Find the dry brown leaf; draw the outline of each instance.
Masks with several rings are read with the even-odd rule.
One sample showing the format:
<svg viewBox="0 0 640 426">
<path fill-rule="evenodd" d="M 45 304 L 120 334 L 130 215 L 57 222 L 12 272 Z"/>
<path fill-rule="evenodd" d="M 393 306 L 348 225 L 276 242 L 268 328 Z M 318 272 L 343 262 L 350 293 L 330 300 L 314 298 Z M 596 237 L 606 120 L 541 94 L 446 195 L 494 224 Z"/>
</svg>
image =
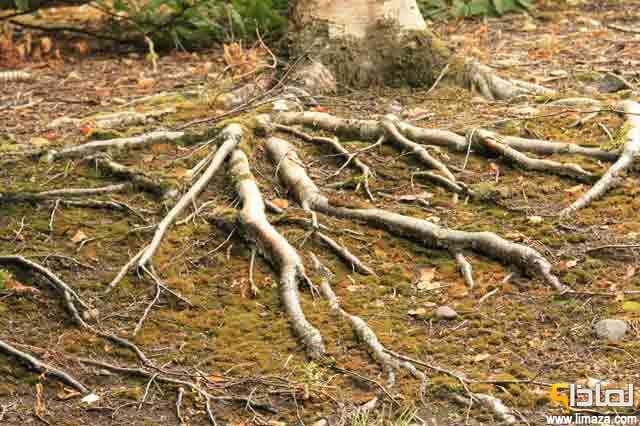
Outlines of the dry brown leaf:
<svg viewBox="0 0 640 426">
<path fill-rule="evenodd" d="M 439 287 L 439 284 L 433 282 L 436 272 L 436 268 L 420 265 L 416 267 L 414 272 L 413 283 L 418 289 L 423 290 L 429 290 L 434 288 Z"/>
<path fill-rule="evenodd" d="M 40 48 L 42 52 L 42 53 L 46 54 L 50 52 L 51 52 L 53 45 L 51 38 L 47 37 L 42 37 L 40 40 Z"/>
<path fill-rule="evenodd" d="M 19 282 L 15 280 L 11 280 L 6 285 L 7 289 L 12 293 L 18 295 L 36 295 L 40 294 L 40 290 L 34 287 L 26 286 Z"/>
<path fill-rule="evenodd" d="M 140 78 L 137 83 L 138 88 L 142 90 L 148 90 L 154 87 L 156 83 L 156 80 L 152 78 Z"/>
<path fill-rule="evenodd" d="M 29 142 L 31 145 L 38 146 L 42 146 L 50 144 L 50 140 L 47 139 L 42 137 L 33 137 L 35 138 L 31 138 Z"/>
<path fill-rule="evenodd" d="M 289 206 L 289 204 L 288 200 L 284 199 L 275 199 L 271 201 L 274 205 L 284 210 L 285 208 L 286 210 Z"/>
<path fill-rule="evenodd" d="M 181 179 L 185 177 L 188 171 L 188 169 L 181 167 L 177 167 L 173 172 L 173 176 L 174 176 Z"/>
<path fill-rule="evenodd" d="M 481 362 L 490 358 L 491 356 L 490 354 L 486 353 L 476 355 L 473 359 L 473 362 Z"/>
<path fill-rule="evenodd" d="M 71 241 L 75 243 L 79 243 L 89 238 L 82 230 L 78 230 L 71 239 Z"/>
<path fill-rule="evenodd" d="M 88 54 L 90 49 L 88 44 L 86 41 L 82 40 L 77 42 L 73 44 L 74 49 L 78 54 L 83 56 L 87 54 L 87 52 Z"/>
</svg>

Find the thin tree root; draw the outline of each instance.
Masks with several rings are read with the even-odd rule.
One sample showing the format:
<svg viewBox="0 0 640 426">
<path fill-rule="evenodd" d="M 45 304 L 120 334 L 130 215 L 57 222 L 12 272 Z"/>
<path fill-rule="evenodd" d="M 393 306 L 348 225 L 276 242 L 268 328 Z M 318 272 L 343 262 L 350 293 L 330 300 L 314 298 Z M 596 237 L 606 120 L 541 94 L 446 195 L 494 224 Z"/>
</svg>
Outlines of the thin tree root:
<svg viewBox="0 0 640 426">
<path fill-rule="evenodd" d="M 399 369 L 403 368 L 410 372 L 413 376 L 421 380 L 421 395 L 423 395 L 426 387 L 427 379 L 424 373 L 420 372 L 411 362 L 396 359 L 388 354 L 385 348 L 379 341 L 375 333 L 364 320 L 357 316 L 350 314 L 341 308 L 339 301 L 330 284 L 333 274 L 328 268 L 323 265 L 315 255 L 311 252 L 311 257 L 316 271 L 321 277 L 320 291 L 322 295 L 329 303 L 330 308 L 333 313 L 337 314 L 350 323 L 353 331 L 361 342 L 365 344 L 373 357 L 387 373 L 387 386 L 394 386 L 395 382 L 395 371 Z"/>
<path fill-rule="evenodd" d="M 210 164 L 200 177 L 191 187 L 187 193 L 181 197 L 174 207 L 169 212 L 158 225 L 152 241 L 138 260 L 138 267 L 141 268 L 149 263 L 160 246 L 165 234 L 178 217 L 188 206 L 192 205 L 222 165 L 227 157 L 241 141 L 243 137 L 243 130 L 241 126 L 237 124 L 231 124 L 223 130 L 221 136 L 224 141 L 216 153 Z"/>
<path fill-rule="evenodd" d="M 444 177 L 450 181 L 455 182 L 456 178 L 442 162 L 431 156 L 423 146 L 412 141 L 405 137 L 396 126 L 397 119 L 392 116 L 386 116 L 383 120 L 381 124 L 385 130 L 387 138 L 405 149 L 410 151 L 424 164 L 439 171 Z"/>
<path fill-rule="evenodd" d="M 459 181 L 455 182 L 433 172 L 427 171 L 421 171 L 417 172 L 413 172 L 411 175 L 412 183 L 415 176 L 425 177 L 433 183 L 455 194 L 464 195 L 469 195 L 473 196 L 474 192 L 467 187 L 466 185 Z"/>
<path fill-rule="evenodd" d="M 324 243 L 332 249 L 344 260 L 352 267 L 354 271 L 358 272 L 365 275 L 376 275 L 374 271 L 360 260 L 354 255 L 345 247 L 341 245 L 334 240 L 328 236 L 320 232 L 316 232 L 315 235 Z"/>
<path fill-rule="evenodd" d="M 65 148 L 60 151 L 50 150 L 45 157 L 48 162 L 52 162 L 62 158 L 68 158 L 81 157 L 107 150 L 121 150 L 133 147 L 143 147 L 155 144 L 176 141 L 184 137 L 185 132 L 156 131 L 138 136 L 101 141 L 95 141 L 80 145 Z"/>
<path fill-rule="evenodd" d="M 0 339 L 0 351 L 15 357 L 27 364 L 31 368 L 37 372 L 52 376 L 77 390 L 82 394 L 89 394 L 91 391 L 83 384 L 68 373 L 41 361 L 33 356 L 24 352 L 5 342 Z"/>
<path fill-rule="evenodd" d="M 30 193 L 26 192 L 22 193 L 0 193 L 0 202 L 35 202 L 63 198 L 82 197 L 116 193 L 124 192 L 130 189 L 131 185 L 128 183 L 123 183 L 94 188 L 72 188 L 53 190 L 34 193 Z"/>
<path fill-rule="evenodd" d="M 292 134 L 307 142 L 318 143 L 324 144 L 330 146 L 336 152 L 340 154 L 346 160 L 336 173 L 333 175 L 338 175 L 347 165 L 352 164 L 361 172 L 363 180 L 363 186 L 368 197 L 373 201 L 374 199 L 369 186 L 369 178 L 373 178 L 374 175 L 369 166 L 368 166 L 361 160 L 357 156 L 358 153 L 350 153 L 340 142 L 337 138 L 330 138 L 313 136 L 294 128 L 287 126 L 276 124 L 275 129 Z"/>
<path fill-rule="evenodd" d="M 100 155 L 91 159 L 99 169 L 119 178 L 128 180 L 134 187 L 162 198 L 172 198 L 177 196 L 177 190 L 168 186 L 158 183 L 141 171 L 134 168 L 123 165 L 108 158 L 104 155 Z"/>
<path fill-rule="evenodd" d="M 457 251 L 468 249 L 498 260 L 508 265 L 512 264 L 521 268 L 530 275 L 542 277 L 553 288 L 562 293 L 568 290 L 551 271 L 552 266 L 541 254 L 532 248 L 508 241 L 491 232 L 470 232 L 447 229 L 427 221 L 378 209 L 355 209 L 333 206 L 327 198 L 321 194 L 314 182 L 310 179 L 301 164 L 293 147 L 285 141 L 272 137 L 267 140 L 266 148 L 274 162 L 279 165 L 279 176 L 281 180 L 299 202 L 319 212 L 336 217 L 362 221 L 372 226 L 383 228 L 398 235 L 418 240 L 427 246 Z"/>
<path fill-rule="evenodd" d="M 503 78 L 499 76 L 489 67 L 473 60 L 466 63 L 464 72 L 467 85 L 473 90 L 477 91 L 484 97 L 490 100 L 511 100 L 520 96 L 535 95 L 553 96 L 556 92 L 542 86 L 518 80 Z"/>
<path fill-rule="evenodd" d="M 310 358 L 317 359 L 324 355 L 325 349 L 322 337 L 319 331 L 312 325 L 307 320 L 300 304 L 298 289 L 298 282 L 308 282 L 301 258 L 296 251 L 289 243 L 267 220 L 264 202 L 250 169 L 246 155 L 241 150 L 237 150 L 232 153 L 230 161 L 230 174 L 236 190 L 242 202 L 242 209 L 238 216 L 238 224 L 244 231 L 245 237 L 256 246 L 260 253 L 272 263 L 280 272 L 279 286 L 282 301 L 295 334 L 303 343 Z"/>
<path fill-rule="evenodd" d="M 623 129 L 628 129 L 624 135 L 625 141 L 622 150 L 618 159 L 595 184 L 593 187 L 560 213 L 562 217 L 569 215 L 580 209 L 585 207 L 603 196 L 619 182 L 621 173 L 622 174 L 630 168 L 640 154 L 640 104 L 633 101 L 622 101 L 618 107 L 626 116 L 626 122 Z"/>
<path fill-rule="evenodd" d="M 526 169 L 530 170 L 548 172 L 583 179 L 592 177 L 593 175 L 585 170 L 577 164 L 569 163 L 561 163 L 551 160 L 531 158 L 503 143 L 503 139 L 495 134 L 479 129 L 473 132 L 472 141 L 494 153 L 502 156 Z"/>
</svg>

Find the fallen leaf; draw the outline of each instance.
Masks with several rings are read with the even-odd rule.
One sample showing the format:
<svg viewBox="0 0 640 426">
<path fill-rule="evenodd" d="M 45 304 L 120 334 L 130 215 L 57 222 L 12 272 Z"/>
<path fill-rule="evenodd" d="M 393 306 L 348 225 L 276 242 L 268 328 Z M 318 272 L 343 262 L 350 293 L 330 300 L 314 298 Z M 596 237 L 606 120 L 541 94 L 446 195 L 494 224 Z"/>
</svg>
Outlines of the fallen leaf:
<svg viewBox="0 0 640 426">
<path fill-rule="evenodd" d="M 185 177 L 188 171 L 188 169 L 181 167 L 177 167 L 173 172 L 173 176 L 178 177 L 176 178 L 181 178 Z"/>
<path fill-rule="evenodd" d="M 42 53 L 48 54 L 52 49 L 53 45 L 51 38 L 47 37 L 42 37 L 40 40 L 40 46 Z"/>
<path fill-rule="evenodd" d="M 87 239 L 88 237 L 82 230 L 78 230 L 75 234 L 71 239 L 71 241 L 75 243 L 79 243 Z"/>
<path fill-rule="evenodd" d="M 44 135 L 44 137 L 48 140 L 50 141 L 54 141 L 59 138 L 59 134 L 57 132 L 51 131 Z"/>
<path fill-rule="evenodd" d="M 30 139 L 30 144 L 36 146 L 41 146 L 50 144 L 50 141 L 45 138 L 41 137 L 35 137 Z"/>
<path fill-rule="evenodd" d="M 155 157 L 151 154 L 144 154 L 142 157 L 143 164 L 144 163 L 149 163 L 153 161 Z"/>
<path fill-rule="evenodd" d="M 154 87 L 156 83 L 156 80 L 152 78 L 140 78 L 138 81 L 137 85 L 139 89 L 144 90 L 148 90 Z"/>
<path fill-rule="evenodd" d="M 636 313 L 640 313 L 640 302 L 631 301 L 627 301 L 623 303 L 622 308 L 624 311 L 629 312 Z"/>
<path fill-rule="evenodd" d="M 36 295 L 40 294 L 40 290 L 34 287 L 26 286 L 16 280 L 12 280 L 7 283 L 6 288 L 12 293 L 18 295 Z"/>
<path fill-rule="evenodd" d="M 575 267 L 578 263 L 578 261 L 574 259 L 575 260 L 570 260 L 565 263 L 565 265 L 567 269 Z"/>
<path fill-rule="evenodd" d="M 86 396 L 81 399 L 81 402 L 88 404 L 91 404 L 99 400 L 100 398 L 96 394 L 92 393 Z"/>
<path fill-rule="evenodd" d="M 217 383 L 226 381 L 226 379 L 224 376 L 216 374 L 214 374 L 207 377 L 207 380 L 211 382 Z"/>
<path fill-rule="evenodd" d="M 579 192 L 583 190 L 584 189 L 584 185 L 580 184 L 571 187 L 564 190 L 564 192 L 571 194 L 574 194 Z"/>
<path fill-rule="evenodd" d="M 435 278 L 436 268 L 419 265 L 415 269 L 412 283 L 419 289 L 422 290 L 429 290 L 440 286 L 432 281 Z"/>
<path fill-rule="evenodd" d="M 473 362 L 480 362 L 488 359 L 492 356 L 490 354 L 486 353 L 476 355 L 473 359 Z"/>
<path fill-rule="evenodd" d="M 528 216 L 527 219 L 530 223 L 534 224 L 538 224 L 543 222 L 544 219 L 540 216 Z"/>
<path fill-rule="evenodd" d="M 285 208 L 286 210 L 289 206 L 289 204 L 288 200 L 284 199 L 275 199 L 271 201 L 274 205 L 284 210 Z"/>
<path fill-rule="evenodd" d="M 87 42 L 83 40 L 82 40 L 73 44 L 74 49 L 78 54 L 83 56 L 87 54 L 90 50 L 89 46 Z"/>
</svg>

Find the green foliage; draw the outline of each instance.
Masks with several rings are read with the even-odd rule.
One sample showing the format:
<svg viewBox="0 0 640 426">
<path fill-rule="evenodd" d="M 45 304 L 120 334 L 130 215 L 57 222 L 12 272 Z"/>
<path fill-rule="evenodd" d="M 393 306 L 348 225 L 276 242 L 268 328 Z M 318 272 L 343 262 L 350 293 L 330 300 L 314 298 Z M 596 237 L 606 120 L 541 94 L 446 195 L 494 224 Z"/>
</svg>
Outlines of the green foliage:
<svg viewBox="0 0 640 426">
<path fill-rule="evenodd" d="M 443 18 L 451 16 L 458 18 L 477 16 L 500 16 L 508 12 L 519 11 L 530 9 L 533 5 L 533 0 L 418 0 L 421 10 L 425 17 L 433 18 Z"/>
<path fill-rule="evenodd" d="M 279 37 L 286 31 L 286 20 L 282 13 L 286 8 L 288 2 L 283 0 L 150 0 L 141 8 L 137 2 L 98 0 L 98 4 L 112 16 L 113 29 L 115 33 L 130 32 L 140 33 L 151 38 L 158 47 L 188 47 L 207 46 L 213 41 L 227 41 L 234 37 L 249 38 L 255 36 L 257 30 L 269 37 Z"/>
</svg>

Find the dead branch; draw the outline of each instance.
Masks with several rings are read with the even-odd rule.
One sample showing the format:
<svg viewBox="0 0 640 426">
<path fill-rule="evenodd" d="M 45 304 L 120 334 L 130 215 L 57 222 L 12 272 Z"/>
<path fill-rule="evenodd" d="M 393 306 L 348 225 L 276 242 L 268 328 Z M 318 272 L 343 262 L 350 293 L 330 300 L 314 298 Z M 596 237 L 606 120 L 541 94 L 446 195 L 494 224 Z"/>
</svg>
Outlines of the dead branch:
<svg viewBox="0 0 640 426">
<path fill-rule="evenodd" d="M 454 256 L 457 263 L 460 271 L 467 285 L 472 289 L 475 285 L 473 277 L 473 272 L 471 264 L 467 261 L 464 255 L 460 252 L 456 252 Z"/>
<path fill-rule="evenodd" d="M 263 199 L 251 172 L 246 155 L 241 150 L 235 150 L 232 155 L 230 161 L 230 175 L 235 184 L 235 188 L 242 202 L 242 209 L 238 217 L 238 223 L 247 238 L 257 247 L 261 254 L 273 264 L 280 272 L 279 286 L 282 301 L 295 333 L 303 342 L 309 356 L 314 359 L 321 357 L 325 352 L 323 340 L 319 331 L 307 321 L 301 306 L 298 291 L 298 283 L 307 281 L 302 260 L 296 251 L 289 243 L 267 220 Z"/>
</svg>

